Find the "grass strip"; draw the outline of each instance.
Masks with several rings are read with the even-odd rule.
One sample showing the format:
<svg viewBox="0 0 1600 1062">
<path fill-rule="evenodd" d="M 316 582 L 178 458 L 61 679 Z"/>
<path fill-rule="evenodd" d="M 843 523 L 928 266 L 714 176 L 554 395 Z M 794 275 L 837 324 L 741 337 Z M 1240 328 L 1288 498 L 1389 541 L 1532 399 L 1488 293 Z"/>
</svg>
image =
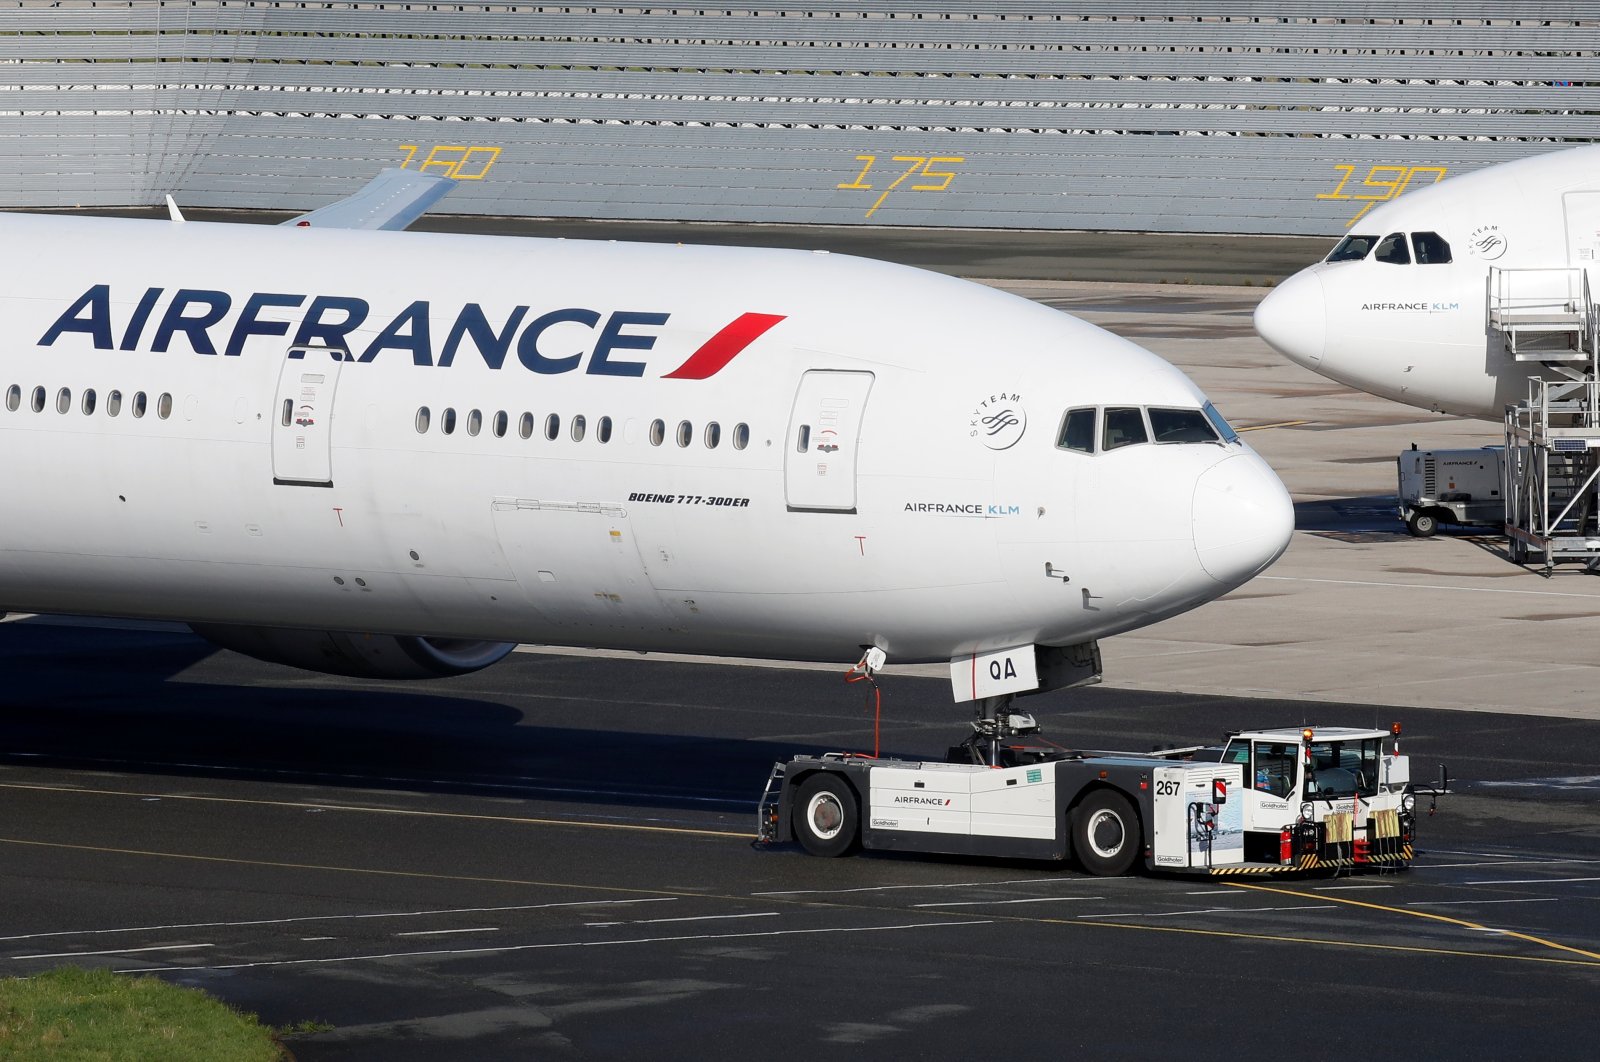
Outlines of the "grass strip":
<svg viewBox="0 0 1600 1062">
<path fill-rule="evenodd" d="M 276 1040 L 272 1029 L 199 990 L 174 986 L 154 977 L 131 977 L 100 970 L 64 967 L 31 977 L 0 979 L 0 1057 L 11 1062 L 145 1062 L 277 1062 L 288 1057 Z"/>
</svg>

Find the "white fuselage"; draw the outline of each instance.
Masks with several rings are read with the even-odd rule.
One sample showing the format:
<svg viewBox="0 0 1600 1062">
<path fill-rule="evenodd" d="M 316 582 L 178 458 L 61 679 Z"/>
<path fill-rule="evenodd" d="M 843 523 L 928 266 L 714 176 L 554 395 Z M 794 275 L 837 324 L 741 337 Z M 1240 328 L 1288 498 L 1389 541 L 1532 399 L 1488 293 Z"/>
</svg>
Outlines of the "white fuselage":
<svg viewBox="0 0 1600 1062">
<path fill-rule="evenodd" d="M 1552 374 L 1535 359 L 1520 361 L 1508 354 L 1503 336 L 1488 326 L 1487 307 L 1490 268 L 1505 270 L 1579 270 L 1587 274 L 1592 291 L 1600 295 L 1600 147 L 1585 147 L 1504 163 L 1410 192 L 1361 216 L 1349 231 L 1371 238 L 1371 248 L 1363 257 L 1318 263 L 1290 277 L 1263 300 L 1254 316 L 1257 330 L 1268 343 L 1295 362 L 1336 381 L 1393 400 L 1439 412 L 1499 421 L 1507 404 L 1527 396 L 1527 377 Z M 1384 250 L 1382 241 L 1393 235 L 1403 250 Z M 1448 261 L 1441 261 L 1434 235 L 1448 248 Z"/>
<path fill-rule="evenodd" d="M 1134 445 L 1098 454 L 1057 448 L 1064 411 L 1083 406 L 1202 407 L 1205 397 L 1182 374 L 1146 351 L 1072 317 L 978 285 L 873 261 L 807 252 L 0 215 L 0 498 L 0 609 L 142 617 L 207 623 L 850 661 L 875 644 L 893 661 L 934 660 L 999 646 L 1071 644 L 1135 628 L 1218 597 L 1268 565 L 1285 547 L 1293 519 L 1282 484 L 1242 442 Z"/>
</svg>

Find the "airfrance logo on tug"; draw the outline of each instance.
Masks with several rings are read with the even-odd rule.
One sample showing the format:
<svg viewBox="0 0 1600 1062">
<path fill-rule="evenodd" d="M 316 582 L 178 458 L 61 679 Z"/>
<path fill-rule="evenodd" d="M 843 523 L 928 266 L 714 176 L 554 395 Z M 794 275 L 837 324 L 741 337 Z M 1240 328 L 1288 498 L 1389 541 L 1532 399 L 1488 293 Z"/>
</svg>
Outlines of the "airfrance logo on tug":
<svg viewBox="0 0 1600 1062">
<path fill-rule="evenodd" d="M 165 288 L 148 288 L 131 304 L 122 299 L 114 306 L 109 284 L 90 287 L 55 320 L 38 342 L 48 348 L 69 334 L 87 336 L 94 349 L 132 351 L 143 347 L 160 354 L 185 346 L 198 355 L 238 357 L 253 338 L 289 337 L 288 347 L 329 347 L 348 351 L 347 360 L 368 364 L 389 351 L 389 359 L 408 355 L 414 366 L 451 367 L 464 347 L 470 347 L 491 370 L 502 370 L 510 356 L 531 372 L 556 375 L 583 368 L 588 375 L 643 377 L 647 362 L 635 359 L 652 350 L 670 313 L 564 307 L 536 314 L 526 305 L 493 314 L 476 302 L 437 314 L 428 300 L 415 300 L 372 331 L 372 306 L 364 299 L 346 296 L 252 292 L 235 313 L 233 296 L 221 290 L 178 288 L 167 298 Z M 701 380 L 714 375 L 785 316 L 746 312 L 725 325 L 663 378 Z M 435 343 L 436 323 L 450 321 L 442 343 Z M 299 311 L 284 318 L 266 316 L 273 311 Z M 355 338 L 358 329 L 373 337 L 361 343 Z"/>
</svg>

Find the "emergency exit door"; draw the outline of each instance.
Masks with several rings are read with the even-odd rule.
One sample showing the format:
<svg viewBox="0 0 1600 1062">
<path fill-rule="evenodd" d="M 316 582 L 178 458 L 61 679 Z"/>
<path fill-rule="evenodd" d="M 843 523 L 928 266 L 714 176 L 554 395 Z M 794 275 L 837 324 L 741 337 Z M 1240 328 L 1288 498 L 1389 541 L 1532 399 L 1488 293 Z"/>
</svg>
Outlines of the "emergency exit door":
<svg viewBox="0 0 1600 1062">
<path fill-rule="evenodd" d="M 331 487 L 331 433 L 334 398 L 345 351 L 321 347 L 298 347 L 290 349 L 281 370 L 273 416 L 272 460 L 275 484 Z"/>
<path fill-rule="evenodd" d="M 865 404 L 875 376 L 870 372 L 811 370 L 802 374 L 791 418 L 785 458 L 786 500 L 789 510 L 840 512 L 855 512 L 858 447 Z"/>
</svg>

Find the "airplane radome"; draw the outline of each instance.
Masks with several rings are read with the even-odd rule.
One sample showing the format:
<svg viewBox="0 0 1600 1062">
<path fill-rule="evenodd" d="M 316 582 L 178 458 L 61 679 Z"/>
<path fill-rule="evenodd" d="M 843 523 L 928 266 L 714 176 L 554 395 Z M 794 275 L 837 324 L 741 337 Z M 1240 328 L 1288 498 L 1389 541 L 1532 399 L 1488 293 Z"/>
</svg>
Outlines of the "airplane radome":
<svg viewBox="0 0 1600 1062">
<path fill-rule="evenodd" d="M 1560 324 L 1541 312 L 1546 309 L 1592 320 L 1593 294 L 1600 294 L 1600 147 L 1581 147 L 1503 163 L 1408 192 L 1361 215 L 1327 258 L 1288 278 L 1259 304 L 1254 321 L 1260 337 L 1289 359 L 1335 381 L 1390 399 L 1434 411 L 1500 421 L 1506 405 L 1527 397 L 1529 375 L 1557 378 L 1581 375 Z M 1514 356 L 1491 310 L 1504 311 L 1500 322 L 1514 329 L 1521 314 L 1523 352 Z M 1543 338 L 1532 339 L 1533 326 L 1545 331 Z"/>
<path fill-rule="evenodd" d="M 1179 371 L 1141 348 L 1060 312 L 968 282 L 878 262 L 823 253 L 404 233 L 316 223 L 303 227 L 0 215 L 0 324 L 7 346 L 0 377 L 0 609 L 186 621 L 217 643 L 312 670 L 402 678 L 461 673 L 494 663 L 516 642 L 853 662 L 874 646 L 894 662 L 1005 658 L 993 671 L 1013 690 L 1041 685 L 1050 654 L 1151 623 L 1218 597 L 1258 574 L 1287 547 L 1293 512 L 1281 483 Z"/>
</svg>

